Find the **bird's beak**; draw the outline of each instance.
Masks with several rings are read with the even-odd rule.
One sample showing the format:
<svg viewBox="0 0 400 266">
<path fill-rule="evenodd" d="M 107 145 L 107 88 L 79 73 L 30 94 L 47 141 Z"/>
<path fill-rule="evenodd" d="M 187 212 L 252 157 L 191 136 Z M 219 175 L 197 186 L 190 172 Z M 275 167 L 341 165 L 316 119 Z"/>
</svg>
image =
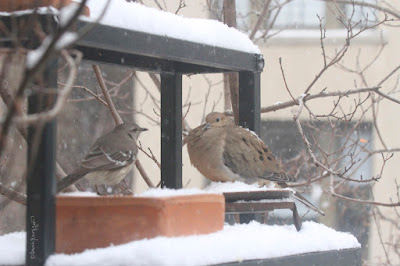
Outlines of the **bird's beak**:
<svg viewBox="0 0 400 266">
<path fill-rule="evenodd" d="M 211 124 L 210 123 L 206 123 L 203 128 L 203 131 L 208 130 L 210 128 Z"/>
<path fill-rule="evenodd" d="M 139 130 L 144 131 L 148 131 L 148 129 L 146 128 L 142 128 Z"/>
</svg>

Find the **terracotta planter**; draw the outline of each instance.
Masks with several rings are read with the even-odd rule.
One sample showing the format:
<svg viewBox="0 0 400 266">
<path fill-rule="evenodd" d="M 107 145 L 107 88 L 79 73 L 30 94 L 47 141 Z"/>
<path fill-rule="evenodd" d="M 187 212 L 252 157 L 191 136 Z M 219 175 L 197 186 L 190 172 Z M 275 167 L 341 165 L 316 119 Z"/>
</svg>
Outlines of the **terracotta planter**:
<svg viewBox="0 0 400 266">
<path fill-rule="evenodd" d="M 56 253 L 70 253 L 81 252 L 86 249 L 93 248 L 106 247 L 112 244 L 120 244 L 135 240 L 160 236 L 182 236 L 196 234 L 205 234 L 215 232 L 222 229 L 224 224 L 225 204 L 223 195 L 211 194 L 201 194 L 197 195 L 156 198 L 118 197 L 57 197 L 56 222 Z"/>
<path fill-rule="evenodd" d="M 72 0 L 0 0 L 0 11 L 10 12 L 29 9 L 33 9 L 38 7 L 51 6 L 55 7 L 55 8 L 59 9 L 73 2 Z M 90 12 L 89 13 L 89 8 L 85 7 L 83 10 L 82 14 L 86 16 L 89 16 Z"/>
</svg>

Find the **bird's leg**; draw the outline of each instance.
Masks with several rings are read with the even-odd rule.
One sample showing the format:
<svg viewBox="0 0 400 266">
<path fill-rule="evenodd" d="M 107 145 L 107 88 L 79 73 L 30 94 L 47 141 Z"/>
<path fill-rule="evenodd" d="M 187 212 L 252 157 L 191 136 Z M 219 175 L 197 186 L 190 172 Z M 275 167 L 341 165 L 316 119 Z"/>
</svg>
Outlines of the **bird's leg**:
<svg viewBox="0 0 400 266">
<path fill-rule="evenodd" d="M 107 194 L 105 184 L 104 187 L 104 191 L 103 189 L 104 192 L 99 191 L 99 187 L 96 185 L 95 184 L 95 189 L 98 195 L 106 195 Z"/>
<path fill-rule="evenodd" d="M 126 195 L 132 195 L 134 194 L 132 190 L 129 187 L 126 181 L 126 179 L 123 180 L 123 181 L 118 184 L 120 185 L 118 185 L 121 190 L 120 191 L 121 194 Z"/>
<path fill-rule="evenodd" d="M 85 191 L 84 187 L 80 184 L 76 183 L 75 185 L 78 190 L 81 191 Z"/>
</svg>

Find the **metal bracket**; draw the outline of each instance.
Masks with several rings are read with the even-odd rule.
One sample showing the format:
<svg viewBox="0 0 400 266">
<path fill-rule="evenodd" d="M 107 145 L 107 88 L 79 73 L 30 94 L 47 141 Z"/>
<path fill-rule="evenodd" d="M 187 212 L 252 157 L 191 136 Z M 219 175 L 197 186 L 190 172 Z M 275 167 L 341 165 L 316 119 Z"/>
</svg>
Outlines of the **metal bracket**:
<svg viewBox="0 0 400 266">
<path fill-rule="evenodd" d="M 278 209 L 290 209 L 293 214 L 293 221 L 297 231 L 300 231 L 302 226 L 302 221 L 298 214 L 297 208 L 294 202 L 290 199 L 291 191 L 289 190 L 273 190 L 269 191 L 260 191 L 238 192 L 223 193 L 225 197 L 225 210 L 226 214 L 258 213 L 266 213 L 273 210 Z"/>
</svg>

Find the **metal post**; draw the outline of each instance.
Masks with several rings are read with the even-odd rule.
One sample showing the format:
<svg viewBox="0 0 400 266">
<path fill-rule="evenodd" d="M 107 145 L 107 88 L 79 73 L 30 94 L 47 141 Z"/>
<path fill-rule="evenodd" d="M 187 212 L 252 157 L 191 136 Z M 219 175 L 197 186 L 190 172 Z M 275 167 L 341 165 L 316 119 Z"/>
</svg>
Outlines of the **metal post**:
<svg viewBox="0 0 400 266">
<path fill-rule="evenodd" d="M 33 125 L 28 128 L 28 163 L 27 186 L 27 203 L 26 226 L 27 237 L 26 246 L 26 265 L 44 265 L 47 257 L 55 252 L 55 204 L 56 186 L 55 173 L 56 151 L 56 123 L 54 120 L 47 123 Z M 36 92 L 28 98 L 28 113 L 32 114 L 38 112 L 48 109 L 54 101 L 54 95 L 45 95 Z M 52 60 L 46 67 L 43 73 L 43 88 L 57 89 L 57 60 Z"/>
<path fill-rule="evenodd" d="M 259 135 L 260 133 L 260 73 L 256 72 L 243 71 L 239 73 L 239 125 L 254 131 Z M 256 219 L 256 214 L 240 214 L 240 223 L 247 223 L 251 221 Z"/>
<path fill-rule="evenodd" d="M 254 131 L 258 134 L 260 133 L 260 73 L 256 72 L 243 71 L 239 73 L 239 124 L 244 127 L 248 128 Z"/>
<path fill-rule="evenodd" d="M 171 188 L 182 188 L 182 75 L 178 74 L 162 73 L 161 76 L 161 186 Z"/>
</svg>

